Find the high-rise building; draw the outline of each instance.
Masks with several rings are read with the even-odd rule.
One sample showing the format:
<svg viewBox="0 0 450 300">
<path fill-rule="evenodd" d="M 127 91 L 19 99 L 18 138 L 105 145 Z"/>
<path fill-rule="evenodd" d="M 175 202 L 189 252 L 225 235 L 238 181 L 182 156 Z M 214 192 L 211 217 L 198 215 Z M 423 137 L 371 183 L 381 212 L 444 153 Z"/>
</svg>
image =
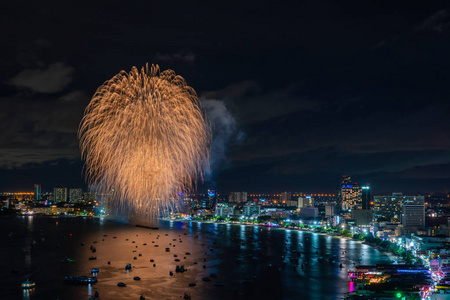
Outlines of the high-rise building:
<svg viewBox="0 0 450 300">
<path fill-rule="evenodd" d="M 314 200 L 315 199 L 310 196 L 307 196 L 303 197 L 299 197 L 298 200 L 298 206 L 299 208 L 308 207 L 314 207 L 315 205 Z"/>
<path fill-rule="evenodd" d="M 216 207 L 215 208 L 215 216 L 217 217 L 221 217 L 225 218 L 233 216 L 234 212 L 234 207 L 232 206 L 230 206 L 225 203 L 218 203 Z"/>
<path fill-rule="evenodd" d="M 370 209 L 373 207 L 373 203 L 371 199 L 371 193 L 370 184 L 368 184 L 366 185 L 361 187 L 362 191 L 362 209 Z"/>
<path fill-rule="evenodd" d="M 352 194 L 352 189 L 353 185 L 352 184 L 351 177 L 349 176 L 343 175 L 341 181 L 341 183 L 339 193 L 339 205 L 338 209 L 342 212 L 345 212 L 349 210 L 351 206 Z"/>
<path fill-rule="evenodd" d="M 416 205 L 406 204 L 407 205 L 403 205 L 402 220 L 402 224 L 405 229 L 425 230 L 425 208 L 424 204 L 420 205 Z"/>
<path fill-rule="evenodd" d="M 42 200 L 41 185 L 39 184 L 35 184 L 34 186 L 35 196 L 35 200 L 38 201 Z"/>
<path fill-rule="evenodd" d="M 245 205 L 243 208 L 243 213 L 244 215 L 249 217 L 252 216 L 259 216 L 261 213 L 261 206 L 257 205 Z"/>
<path fill-rule="evenodd" d="M 208 208 L 214 208 L 216 206 L 217 202 L 217 192 L 216 190 L 208 189 Z"/>
<path fill-rule="evenodd" d="M 229 202 L 232 203 L 243 203 L 247 202 L 247 192 L 231 192 L 229 196 Z"/>
<path fill-rule="evenodd" d="M 78 203 L 82 202 L 83 198 L 82 189 L 78 188 L 76 189 L 70 189 L 69 192 L 69 202 L 72 203 Z"/>
<path fill-rule="evenodd" d="M 282 193 L 280 198 L 281 202 L 281 203 L 285 203 L 285 204 L 289 202 L 291 200 L 292 194 L 291 192 L 286 192 L 286 191 Z"/>
<path fill-rule="evenodd" d="M 362 189 L 358 183 L 352 183 L 350 176 L 344 175 L 341 180 L 340 190 L 339 191 L 338 208 L 342 214 L 346 215 L 348 219 L 350 216 L 350 212 L 355 209 L 362 209 Z"/>
<path fill-rule="evenodd" d="M 335 206 L 333 205 L 326 205 L 325 208 L 325 217 L 331 217 L 335 215 Z"/>
<path fill-rule="evenodd" d="M 362 209 L 362 190 L 361 186 L 357 183 L 353 183 L 352 190 L 352 207 L 349 209 L 353 210 L 358 209 Z"/>
<path fill-rule="evenodd" d="M 54 188 L 53 198 L 54 202 L 67 202 L 67 188 Z"/>
<path fill-rule="evenodd" d="M 400 193 L 393 193 L 393 196 L 374 196 L 374 221 L 386 221 L 390 222 L 399 223 L 401 219 L 403 205 L 424 205 L 424 196 L 404 196 Z"/>
</svg>

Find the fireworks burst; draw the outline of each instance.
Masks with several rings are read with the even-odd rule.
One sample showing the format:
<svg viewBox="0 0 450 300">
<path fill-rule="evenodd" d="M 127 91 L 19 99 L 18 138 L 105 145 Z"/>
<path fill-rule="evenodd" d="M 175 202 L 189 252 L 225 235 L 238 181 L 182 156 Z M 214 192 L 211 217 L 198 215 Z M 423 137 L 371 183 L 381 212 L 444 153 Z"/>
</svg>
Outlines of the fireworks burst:
<svg viewBox="0 0 450 300">
<path fill-rule="evenodd" d="M 78 132 L 82 157 L 85 161 L 86 180 L 97 187 L 97 192 L 108 196 L 108 207 L 114 212 L 124 214 L 129 218 L 134 217 L 150 219 L 163 213 L 176 204 L 177 194 L 191 191 L 205 169 L 209 167 L 208 163 L 211 135 L 209 124 L 194 89 L 188 86 L 183 78 L 171 70 L 161 72 L 158 65 L 147 65 L 139 71 L 135 66 L 129 73 L 122 71 L 99 87 L 87 107 Z"/>
</svg>

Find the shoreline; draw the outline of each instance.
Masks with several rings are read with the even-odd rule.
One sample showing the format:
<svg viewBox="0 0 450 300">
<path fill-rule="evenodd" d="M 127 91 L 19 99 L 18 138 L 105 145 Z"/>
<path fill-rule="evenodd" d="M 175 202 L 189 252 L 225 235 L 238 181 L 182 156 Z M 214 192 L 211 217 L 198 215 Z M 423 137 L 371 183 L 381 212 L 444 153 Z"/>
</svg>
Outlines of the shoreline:
<svg viewBox="0 0 450 300">
<path fill-rule="evenodd" d="M 245 226 L 260 227 L 274 229 L 287 230 L 291 230 L 300 231 L 312 234 L 317 234 L 324 235 L 328 237 L 334 237 L 342 239 L 352 240 L 353 242 L 364 244 L 376 250 L 382 254 L 388 257 L 390 260 L 396 262 L 391 264 L 400 264 L 401 260 L 402 259 L 389 252 L 381 249 L 379 246 L 366 243 L 365 241 L 355 240 L 352 238 L 339 235 L 330 234 L 321 232 L 314 232 L 314 231 L 298 229 L 294 228 L 274 227 L 256 224 L 244 224 L 225 222 L 206 221 L 198 220 L 181 220 L 179 219 L 175 220 L 163 218 L 158 219 L 161 221 L 184 222 L 194 222 L 212 224 L 232 225 Z"/>
</svg>

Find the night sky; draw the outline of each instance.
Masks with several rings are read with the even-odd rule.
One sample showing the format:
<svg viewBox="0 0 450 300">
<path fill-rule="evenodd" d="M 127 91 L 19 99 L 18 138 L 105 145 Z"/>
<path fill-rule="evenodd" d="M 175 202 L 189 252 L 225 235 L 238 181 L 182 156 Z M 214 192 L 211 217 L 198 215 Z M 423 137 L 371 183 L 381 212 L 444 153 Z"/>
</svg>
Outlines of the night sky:
<svg viewBox="0 0 450 300">
<path fill-rule="evenodd" d="M 375 194 L 389 192 L 442 192 L 450 190 L 450 7 L 442 1 L 298 1 L 72 1 L 6 1 L 0 5 L 2 29 L 1 65 L 0 148 L 0 191 L 32 190 L 33 183 L 40 183 L 46 192 L 56 186 L 85 187 L 76 133 L 85 108 L 97 87 L 120 71 L 142 66 L 147 62 L 175 70 L 197 91 L 214 126 L 214 142 L 212 152 L 212 169 L 204 186 L 217 188 L 221 192 L 240 190 L 252 192 L 334 192 L 342 174 L 350 175 L 359 183 L 371 182 Z"/>
</svg>

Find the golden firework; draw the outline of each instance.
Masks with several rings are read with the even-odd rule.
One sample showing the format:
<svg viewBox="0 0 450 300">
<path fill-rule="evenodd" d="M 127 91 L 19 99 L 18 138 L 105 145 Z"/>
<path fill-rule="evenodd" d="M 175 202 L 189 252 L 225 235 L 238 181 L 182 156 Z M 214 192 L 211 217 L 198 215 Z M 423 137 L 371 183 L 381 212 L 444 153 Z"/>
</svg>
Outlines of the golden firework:
<svg viewBox="0 0 450 300">
<path fill-rule="evenodd" d="M 85 161 L 85 173 L 88 182 L 97 187 L 97 192 L 109 196 L 108 207 L 116 212 L 125 213 L 127 217 L 136 216 L 149 219 L 161 215 L 176 204 L 177 193 L 189 193 L 208 166 L 211 131 L 203 109 L 194 89 L 187 85 L 184 79 L 171 70 L 161 72 L 158 65 L 147 65 L 139 70 L 134 66 L 129 73 L 122 71 L 99 87 L 87 107 L 78 132 L 82 157 Z"/>
</svg>

